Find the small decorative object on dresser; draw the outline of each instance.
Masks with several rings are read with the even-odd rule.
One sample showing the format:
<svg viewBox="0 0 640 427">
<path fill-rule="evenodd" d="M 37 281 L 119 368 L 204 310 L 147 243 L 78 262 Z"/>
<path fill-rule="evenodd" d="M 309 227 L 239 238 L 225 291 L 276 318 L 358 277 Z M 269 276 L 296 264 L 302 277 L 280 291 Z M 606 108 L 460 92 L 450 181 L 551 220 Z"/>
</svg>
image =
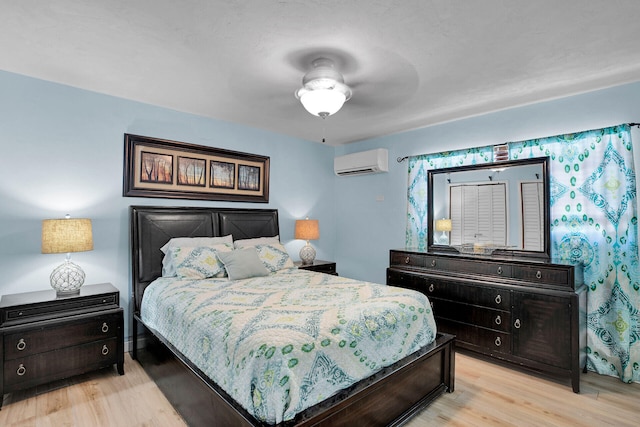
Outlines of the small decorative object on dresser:
<svg viewBox="0 0 640 427">
<path fill-rule="evenodd" d="M 1 296 L 0 305 L 0 374 L 0 405 L 4 394 L 57 380 L 116 365 L 119 374 L 124 375 L 124 346 L 123 309 L 119 307 L 119 291 L 110 283 L 83 286 L 77 295 L 59 298 L 53 290 L 31 292 Z"/>
<path fill-rule="evenodd" d="M 50 281 L 52 287 L 60 296 L 73 294 L 77 294 L 85 279 L 85 274 L 81 267 L 71 261 L 71 252 L 93 251 L 92 228 L 91 219 L 71 219 L 68 214 L 64 219 L 47 219 L 42 221 L 42 253 L 49 254 L 67 253 L 65 262 L 52 271 Z"/>
<path fill-rule="evenodd" d="M 311 264 L 305 264 L 300 261 L 294 263 L 298 268 L 313 271 L 337 276 L 338 274 L 336 270 L 336 263 L 334 262 L 318 260 L 314 260 Z"/>
<path fill-rule="evenodd" d="M 307 240 L 306 244 L 300 251 L 299 255 L 303 264 L 313 264 L 316 254 L 315 249 L 309 244 L 309 240 L 315 240 L 319 239 L 319 227 L 318 220 L 310 219 L 308 217 L 304 220 L 297 220 L 295 224 L 295 229 L 294 238 L 297 239 Z"/>
<path fill-rule="evenodd" d="M 428 252 L 406 249 L 390 250 L 390 266 L 387 270 L 387 284 L 418 290 L 427 295 L 432 305 L 439 332 L 456 335 L 456 347 L 484 356 L 507 363 L 511 366 L 550 376 L 569 379 L 574 392 L 579 392 L 580 371 L 586 363 L 586 288 L 582 279 L 582 267 L 552 262 L 541 258 L 507 257 Z"/>
</svg>

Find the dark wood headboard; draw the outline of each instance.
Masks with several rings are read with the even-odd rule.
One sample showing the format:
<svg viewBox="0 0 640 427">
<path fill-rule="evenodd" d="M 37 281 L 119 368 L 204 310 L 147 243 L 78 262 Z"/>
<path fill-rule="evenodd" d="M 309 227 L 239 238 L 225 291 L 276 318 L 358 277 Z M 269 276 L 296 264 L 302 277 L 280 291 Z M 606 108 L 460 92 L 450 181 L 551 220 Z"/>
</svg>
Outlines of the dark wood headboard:
<svg viewBox="0 0 640 427">
<path fill-rule="evenodd" d="M 172 207 L 130 206 L 130 252 L 132 267 L 132 292 L 135 313 L 139 312 L 144 290 L 152 281 L 161 276 L 163 254 L 159 249 L 173 237 L 214 237 L 232 235 L 235 240 L 279 235 L 278 211 L 274 209 L 246 209 L 191 207 Z"/>
</svg>

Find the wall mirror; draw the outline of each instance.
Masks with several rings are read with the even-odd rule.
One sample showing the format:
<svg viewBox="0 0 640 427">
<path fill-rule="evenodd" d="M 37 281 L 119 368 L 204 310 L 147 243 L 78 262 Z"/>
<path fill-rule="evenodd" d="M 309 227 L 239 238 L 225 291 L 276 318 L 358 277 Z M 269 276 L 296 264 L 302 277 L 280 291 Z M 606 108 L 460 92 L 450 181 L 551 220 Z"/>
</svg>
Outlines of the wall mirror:
<svg viewBox="0 0 640 427">
<path fill-rule="evenodd" d="M 428 251 L 455 251 L 480 255 L 491 254 L 529 256 L 550 258 L 549 188 L 548 157 L 537 158 L 428 170 Z"/>
</svg>

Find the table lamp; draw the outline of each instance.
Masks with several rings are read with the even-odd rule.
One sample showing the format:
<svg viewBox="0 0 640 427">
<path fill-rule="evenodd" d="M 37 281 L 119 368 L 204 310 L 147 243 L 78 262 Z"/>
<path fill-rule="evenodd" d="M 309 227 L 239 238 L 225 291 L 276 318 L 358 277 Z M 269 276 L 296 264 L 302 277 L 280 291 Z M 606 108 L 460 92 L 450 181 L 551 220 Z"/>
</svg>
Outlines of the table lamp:
<svg viewBox="0 0 640 427">
<path fill-rule="evenodd" d="M 68 214 L 64 219 L 46 219 L 42 221 L 42 254 L 67 253 L 65 261 L 50 274 L 50 282 L 52 287 L 56 292 L 58 296 L 65 296 L 79 293 L 80 287 L 84 284 L 85 273 L 79 266 L 71 261 L 71 252 L 93 251 L 92 228 L 91 219 L 71 219 Z"/>
<path fill-rule="evenodd" d="M 304 220 L 296 220 L 294 238 L 297 239 L 307 240 L 306 244 L 300 251 L 299 255 L 303 264 L 313 264 L 316 254 L 315 249 L 310 245 L 309 240 L 315 240 L 319 239 L 319 224 L 317 220 L 307 218 Z"/>
<path fill-rule="evenodd" d="M 450 232 L 452 229 L 452 223 L 451 219 L 446 219 L 442 218 L 444 219 L 436 220 L 435 225 L 435 230 L 441 232 L 443 232 L 442 233 L 439 239 L 441 244 L 442 243 L 447 243 L 448 239 L 447 238 L 446 232 Z"/>
</svg>

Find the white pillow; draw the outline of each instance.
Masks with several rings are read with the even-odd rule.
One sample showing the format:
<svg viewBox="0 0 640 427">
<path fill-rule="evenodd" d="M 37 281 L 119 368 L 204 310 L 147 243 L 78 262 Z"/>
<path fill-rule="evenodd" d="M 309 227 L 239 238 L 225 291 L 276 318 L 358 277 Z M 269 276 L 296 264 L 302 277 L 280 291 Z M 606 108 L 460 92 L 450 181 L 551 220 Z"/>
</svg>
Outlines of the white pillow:
<svg viewBox="0 0 640 427">
<path fill-rule="evenodd" d="M 272 272 L 275 272 L 282 269 L 294 268 L 295 266 L 284 246 L 280 243 L 271 243 L 269 244 L 259 244 L 255 246 L 259 257 L 262 262 L 267 269 Z"/>
<path fill-rule="evenodd" d="M 189 279 L 204 279 L 214 277 L 223 277 L 227 274 L 224 266 L 219 257 L 221 253 L 233 251 L 233 246 L 226 244 L 209 246 L 185 247 L 174 246 L 169 248 L 169 253 L 165 256 L 172 260 L 172 263 L 178 277 Z"/>
<path fill-rule="evenodd" d="M 182 237 L 170 239 L 160 250 L 166 255 L 171 247 L 186 247 L 211 246 L 219 244 L 228 244 L 233 246 L 233 239 L 231 235 L 220 237 Z M 162 263 L 162 277 L 172 277 L 176 276 L 176 272 L 170 257 L 164 256 Z"/>
<path fill-rule="evenodd" d="M 243 239 L 234 241 L 234 245 L 236 249 L 239 249 L 249 247 L 253 247 L 259 244 L 265 244 L 280 243 L 279 239 L 279 235 L 272 237 L 264 237 L 248 239 Z"/>
<path fill-rule="evenodd" d="M 204 246 L 210 246 L 220 244 L 229 244 L 233 245 L 233 240 L 232 235 L 228 235 L 221 237 L 185 237 L 171 238 L 160 250 L 166 254 L 168 250 L 171 246 L 189 247 Z"/>
</svg>

